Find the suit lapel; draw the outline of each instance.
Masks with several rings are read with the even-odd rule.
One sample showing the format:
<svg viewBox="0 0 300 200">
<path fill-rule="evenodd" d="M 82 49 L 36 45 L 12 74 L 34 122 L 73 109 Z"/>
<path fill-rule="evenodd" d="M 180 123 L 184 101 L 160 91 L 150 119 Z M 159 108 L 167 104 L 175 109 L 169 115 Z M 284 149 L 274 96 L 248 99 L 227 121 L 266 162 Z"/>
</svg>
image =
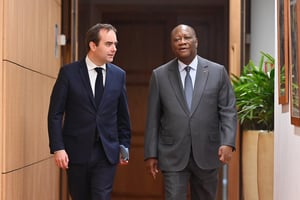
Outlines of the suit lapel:
<svg viewBox="0 0 300 200">
<path fill-rule="evenodd" d="M 84 60 L 82 60 L 81 62 L 80 60 L 80 65 L 79 70 L 80 76 L 82 80 L 84 88 L 85 88 L 85 91 L 87 91 L 87 94 L 91 102 L 91 103 L 94 107 L 96 110 L 96 105 L 95 103 L 93 94 L 90 82 L 88 73 L 87 66 Z"/>
<path fill-rule="evenodd" d="M 202 95 L 208 78 L 209 73 L 207 64 L 206 64 L 202 58 L 198 56 L 198 63 L 194 88 L 192 103 L 191 114 L 192 115 L 200 101 Z"/>
<path fill-rule="evenodd" d="M 183 87 L 178 69 L 178 66 L 177 59 L 174 59 L 170 64 L 168 68 L 169 72 L 168 75 L 171 86 L 180 104 L 188 116 L 190 113 L 185 98 L 183 90 Z"/>
</svg>

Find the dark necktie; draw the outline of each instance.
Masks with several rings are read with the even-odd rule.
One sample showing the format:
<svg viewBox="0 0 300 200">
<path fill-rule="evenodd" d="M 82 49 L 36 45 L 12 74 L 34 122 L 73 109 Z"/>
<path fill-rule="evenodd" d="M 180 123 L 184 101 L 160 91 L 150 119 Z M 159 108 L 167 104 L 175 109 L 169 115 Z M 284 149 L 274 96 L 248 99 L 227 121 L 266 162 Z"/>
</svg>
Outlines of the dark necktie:
<svg viewBox="0 0 300 200">
<path fill-rule="evenodd" d="M 192 80 L 190 75 L 190 71 L 191 67 L 190 66 L 186 66 L 188 67 L 185 67 L 186 73 L 184 89 L 186 101 L 188 106 L 189 110 L 191 110 L 192 99 L 193 93 L 193 89 Z"/>
<path fill-rule="evenodd" d="M 97 106 L 99 105 L 102 97 L 104 88 L 103 83 L 103 81 L 102 68 L 98 68 L 100 67 L 96 68 L 95 69 L 97 73 L 97 76 L 95 84 L 95 102 Z"/>
</svg>

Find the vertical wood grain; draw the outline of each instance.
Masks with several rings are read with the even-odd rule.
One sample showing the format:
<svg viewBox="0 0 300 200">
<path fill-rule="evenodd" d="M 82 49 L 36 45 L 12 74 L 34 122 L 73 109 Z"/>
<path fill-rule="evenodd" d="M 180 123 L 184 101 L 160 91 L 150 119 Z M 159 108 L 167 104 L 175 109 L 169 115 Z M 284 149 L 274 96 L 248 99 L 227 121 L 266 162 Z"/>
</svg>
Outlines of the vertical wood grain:
<svg viewBox="0 0 300 200">
<path fill-rule="evenodd" d="M 58 178 L 59 178 L 58 173 L 58 169 L 55 167 L 52 159 L 48 159 L 37 163 L 34 165 L 28 166 L 23 168 L 3 175 L 5 180 L 5 197 L 3 200 L 48 200 L 57 200 L 59 195 Z"/>
<path fill-rule="evenodd" d="M 2 146 L 3 142 L 3 114 L 2 116 L 3 110 L 3 100 L 2 102 L 3 96 L 3 83 L 2 79 L 3 75 L 3 39 L 2 41 L 3 35 L 3 20 L 0 20 L 0 61 L 0 146 Z M 4 198 L 2 198 L 3 190 L 3 184 L 2 186 L 3 181 L 3 177 L 0 173 L 0 200 Z M 3 0 L 0 0 L 0 18 L 2 19 L 4 18 L 4 14 L 3 10 L 4 2 Z M 0 162 L 1 160 L 0 167 L 0 172 L 2 172 L 3 164 L 2 162 L 3 158 L 3 148 L 0 148 Z"/>
<path fill-rule="evenodd" d="M 54 30 L 55 24 L 57 24 L 60 31 L 61 15 L 61 4 L 54 0 L 43 0 L 46 2 L 42 2 L 38 0 L 23 1 L 17 0 L 5 0 L 4 19 L 4 59 L 11 61 L 31 70 L 44 74 L 55 77 L 60 66 L 60 56 L 56 58 L 54 54 L 55 37 Z"/>
<path fill-rule="evenodd" d="M 229 3 L 229 74 L 234 73 L 232 74 L 240 75 L 240 70 L 241 40 L 241 0 L 230 0 Z M 237 147 L 228 169 L 228 199 L 233 200 L 240 200 L 240 163 L 239 165 L 240 157 L 240 138 L 239 129 L 237 130 L 236 147 Z"/>
<path fill-rule="evenodd" d="M 51 200 L 59 198 L 59 171 L 54 164 L 52 157 L 49 153 L 47 129 L 47 114 L 50 94 L 60 66 L 60 50 L 56 58 L 54 54 L 55 37 L 54 32 L 54 27 L 56 23 L 60 30 L 61 20 L 61 0 L 0 0 L 0 11 L 1 15 L 0 28 L 0 98 L 0 109 L 1 113 L 0 122 L 0 153 L 1 165 L 0 200 L 29 200 L 36 199 Z"/>
</svg>

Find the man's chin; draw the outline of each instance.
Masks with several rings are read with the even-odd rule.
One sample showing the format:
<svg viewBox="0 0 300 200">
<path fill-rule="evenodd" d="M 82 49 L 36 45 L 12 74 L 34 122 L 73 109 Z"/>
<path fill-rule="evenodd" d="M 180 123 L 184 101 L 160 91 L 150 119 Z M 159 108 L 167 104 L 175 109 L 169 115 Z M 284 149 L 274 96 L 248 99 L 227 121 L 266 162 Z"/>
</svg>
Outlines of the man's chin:
<svg viewBox="0 0 300 200">
<path fill-rule="evenodd" d="M 107 58 L 107 62 L 111 62 L 109 63 L 113 62 L 113 58 L 109 58 L 108 60 Z"/>
<path fill-rule="evenodd" d="M 192 56 L 193 55 L 189 52 L 187 51 L 185 52 L 181 52 L 177 54 L 178 59 L 179 58 L 186 59 Z"/>
<path fill-rule="evenodd" d="M 193 56 L 189 55 L 187 56 L 177 56 L 178 59 L 182 62 L 186 64 L 190 64 L 194 58 Z"/>
<path fill-rule="evenodd" d="M 182 54 L 178 56 L 177 57 L 181 60 L 186 60 L 191 58 L 192 56 L 190 54 L 186 54 L 182 55 Z"/>
</svg>

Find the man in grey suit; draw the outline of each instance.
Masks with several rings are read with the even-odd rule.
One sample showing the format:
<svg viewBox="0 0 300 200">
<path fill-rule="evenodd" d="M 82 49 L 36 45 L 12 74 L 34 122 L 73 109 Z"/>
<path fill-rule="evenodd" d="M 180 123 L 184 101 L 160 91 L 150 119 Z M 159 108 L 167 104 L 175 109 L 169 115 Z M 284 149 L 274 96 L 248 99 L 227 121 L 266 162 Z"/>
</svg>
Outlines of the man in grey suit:
<svg viewBox="0 0 300 200">
<path fill-rule="evenodd" d="M 145 146 L 144 157 L 148 171 L 155 178 L 160 169 L 164 177 L 165 195 L 166 200 L 181 200 L 186 199 L 188 184 L 190 184 L 191 196 L 192 200 L 215 200 L 218 182 L 218 169 L 221 165 L 229 162 L 235 149 L 235 144 L 237 121 L 237 117 L 235 103 L 235 98 L 226 69 L 221 65 L 205 59 L 197 55 L 198 40 L 194 29 L 187 25 L 178 25 L 171 31 L 171 45 L 176 58 L 165 64 L 153 70 L 150 85 L 150 90 L 148 102 L 148 111 L 145 141 Z"/>
</svg>

